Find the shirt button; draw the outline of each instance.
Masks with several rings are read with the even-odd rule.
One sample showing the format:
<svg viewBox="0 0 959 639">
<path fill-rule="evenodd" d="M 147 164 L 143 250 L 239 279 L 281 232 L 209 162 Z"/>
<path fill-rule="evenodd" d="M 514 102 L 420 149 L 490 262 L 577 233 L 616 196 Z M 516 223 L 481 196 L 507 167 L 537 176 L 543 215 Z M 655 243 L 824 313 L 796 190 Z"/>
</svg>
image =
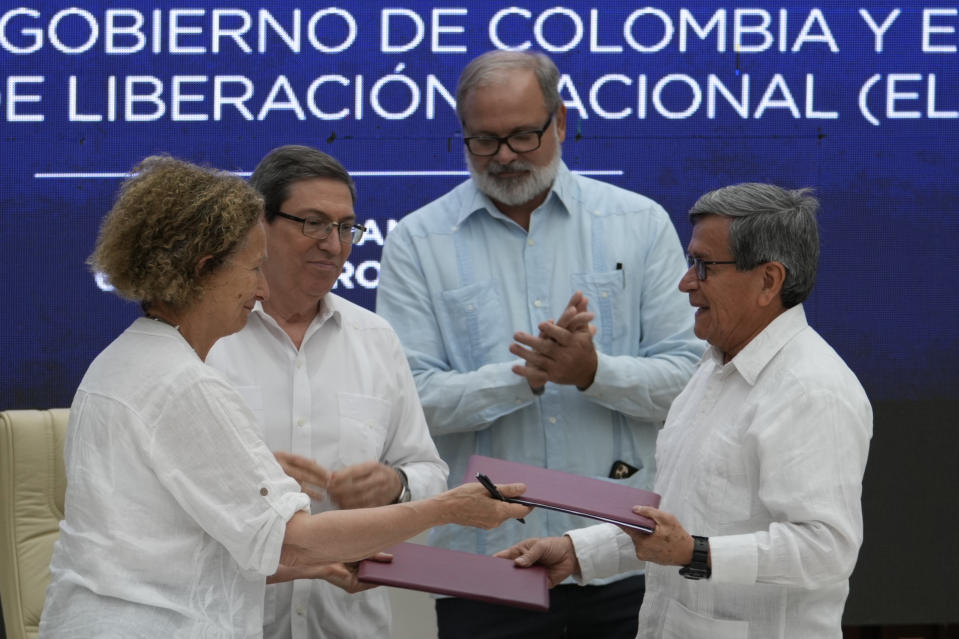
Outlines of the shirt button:
<svg viewBox="0 0 959 639">
<path fill-rule="evenodd" d="M 302 359 L 297 359 L 296 362 L 296 366 L 298 369 L 302 368 L 303 364 L 303 363 Z"/>
<path fill-rule="evenodd" d="M 296 614 L 300 616 L 303 616 L 304 614 L 304 608 L 302 607 L 297 607 L 296 610 Z"/>
<path fill-rule="evenodd" d="M 534 306 L 537 307 L 537 308 L 542 307 L 543 303 L 542 304 L 541 300 L 538 299 L 534 301 Z"/>
<path fill-rule="evenodd" d="M 556 417 L 549 417 L 549 420 L 548 420 L 551 424 L 555 424 L 557 421 Z"/>
<path fill-rule="evenodd" d="M 471 304 L 467 305 L 467 310 L 471 312 L 472 311 L 474 310 L 474 306 Z"/>
<path fill-rule="evenodd" d="M 608 292 L 604 291 L 601 293 L 601 297 L 603 298 L 607 298 L 608 296 Z"/>
<path fill-rule="evenodd" d="M 527 241 L 528 246 L 532 246 L 531 247 L 535 245 L 535 241 L 531 238 L 530 237 Z"/>
<path fill-rule="evenodd" d="M 269 492 L 268 488 L 264 487 L 263 486 L 260 490 L 261 497 L 262 496 L 266 496 L 270 493 Z"/>
<path fill-rule="evenodd" d="M 305 425 L 305 420 L 302 418 L 298 418 L 296 421 L 297 426 L 302 427 Z"/>
</svg>

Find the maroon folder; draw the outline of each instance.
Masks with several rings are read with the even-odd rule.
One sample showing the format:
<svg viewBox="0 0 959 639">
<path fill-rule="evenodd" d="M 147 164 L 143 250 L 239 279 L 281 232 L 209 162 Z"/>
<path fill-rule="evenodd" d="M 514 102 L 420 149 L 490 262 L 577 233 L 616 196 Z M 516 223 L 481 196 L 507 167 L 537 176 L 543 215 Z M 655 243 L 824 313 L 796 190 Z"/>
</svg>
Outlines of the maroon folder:
<svg viewBox="0 0 959 639">
<path fill-rule="evenodd" d="M 614 481 L 608 481 L 545 468 L 478 455 L 472 455 L 463 482 L 476 481 L 476 473 L 482 473 L 496 484 L 525 483 L 527 488 L 522 496 L 507 501 L 574 514 L 650 533 L 655 530 L 655 521 L 632 513 L 632 506 L 659 506 L 661 496 L 656 493 L 639 489 Z"/>
<path fill-rule="evenodd" d="M 392 562 L 387 563 L 365 560 L 360 563 L 358 577 L 360 581 L 454 596 L 542 611 L 549 610 L 547 571 L 544 566 L 517 567 L 512 560 L 409 543 L 402 543 L 384 550 L 394 556 Z"/>
</svg>

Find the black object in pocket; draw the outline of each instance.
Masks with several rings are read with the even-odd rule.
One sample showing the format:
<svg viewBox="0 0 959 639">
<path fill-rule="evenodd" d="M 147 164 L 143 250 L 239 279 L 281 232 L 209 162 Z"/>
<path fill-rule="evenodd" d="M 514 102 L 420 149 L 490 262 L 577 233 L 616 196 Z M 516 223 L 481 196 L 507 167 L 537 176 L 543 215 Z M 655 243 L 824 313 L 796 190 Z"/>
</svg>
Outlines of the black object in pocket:
<svg viewBox="0 0 959 639">
<path fill-rule="evenodd" d="M 609 473 L 609 477 L 615 479 L 624 479 L 633 476 L 640 469 L 621 460 L 617 460 L 612 465 Z"/>
</svg>

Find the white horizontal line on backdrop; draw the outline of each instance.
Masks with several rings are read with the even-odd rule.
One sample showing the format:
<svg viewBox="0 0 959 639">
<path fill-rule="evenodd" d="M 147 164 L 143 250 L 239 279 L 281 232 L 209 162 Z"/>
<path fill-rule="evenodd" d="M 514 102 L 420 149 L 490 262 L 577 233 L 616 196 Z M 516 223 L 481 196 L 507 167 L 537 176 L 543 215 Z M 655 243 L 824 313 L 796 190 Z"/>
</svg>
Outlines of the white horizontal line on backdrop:
<svg viewBox="0 0 959 639">
<path fill-rule="evenodd" d="M 458 171 L 349 171 L 350 175 L 356 177 L 434 177 L 457 176 L 465 177 L 469 175 L 468 171 L 460 170 Z M 35 173 L 33 177 L 37 179 L 122 179 L 130 176 L 130 173 L 104 172 L 58 172 L 54 173 Z M 624 176 L 624 170 L 573 170 L 574 173 L 590 176 Z M 252 172 L 233 172 L 237 177 L 249 177 Z"/>
</svg>

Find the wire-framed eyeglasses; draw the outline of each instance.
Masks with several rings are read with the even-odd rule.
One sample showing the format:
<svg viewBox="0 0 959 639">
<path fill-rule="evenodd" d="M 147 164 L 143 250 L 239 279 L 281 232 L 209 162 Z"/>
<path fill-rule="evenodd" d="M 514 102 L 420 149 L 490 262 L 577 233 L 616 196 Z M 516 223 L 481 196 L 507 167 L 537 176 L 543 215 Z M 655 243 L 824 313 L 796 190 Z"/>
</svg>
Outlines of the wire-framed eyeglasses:
<svg viewBox="0 0 959 639">
<path fill-rule="evenodd" d="M 700 281 L 705 281 L 707 278 L 707 266 L 713 265 L 732 264 L 736 264 L 736 260 L 728 261 L 704 260 L 702 258 L 689 255 L 686 255 L 688 267 L 695 267 L 695 271 L 697 276 Z"/>
<path fill-rule="evenodd" d="M 367 228 L 353 222 L 333 222 L 323 217 L 317 216 L 310 216 L 306 218 L 296 216 L 282 212 L 277 212 L 276 215 L 293 221 L 302 223 L 302 232 L 304 236 L 319 240 L 325 240 L 336 227 L 339 241 L 344 244 L 357 244 L 362 238 Z"/>
<path fill-rule="evenodd" d="M 545 124 L 539 130 L 521 131 L 502 137 L 485 135 L 464 137 L 464 142 L 471 154 L 481 157 L 488 157 L 496 155 L 504 143 L 515 153 L 528 153 L 536 150 L 541 146 L 543 134 L 550 128 L 554 114 L 550 114 Z"/>
</svg>

